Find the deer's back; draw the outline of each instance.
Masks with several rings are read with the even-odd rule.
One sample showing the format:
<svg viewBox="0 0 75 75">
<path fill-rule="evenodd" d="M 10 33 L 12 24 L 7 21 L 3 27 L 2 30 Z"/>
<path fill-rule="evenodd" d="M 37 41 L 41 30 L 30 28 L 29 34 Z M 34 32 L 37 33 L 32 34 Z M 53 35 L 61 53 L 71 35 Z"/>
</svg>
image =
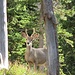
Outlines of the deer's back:
<svg viewBox="0 0 75 75">
<path fill-rule="evenodd" d="M 35 60 L 38 64 L 42 64 L 46 62 L 46 57 L 47 59 L 46 55 L 47 57 L 47 50 L 43 48 L 33 48 L 33 55 L 34 53 Z"/>
<path fill-rule="evenodd" d="M 30 53 L 25 53 L 25 58 L 27 62 L 31 62 L 32 63 L 37 62 L 37 64 L 44 64 L 46 62 L 47 58 L 47 49 L 43 48 L 32 48 L 32 51 L 28 52 Z"/>
</svg>

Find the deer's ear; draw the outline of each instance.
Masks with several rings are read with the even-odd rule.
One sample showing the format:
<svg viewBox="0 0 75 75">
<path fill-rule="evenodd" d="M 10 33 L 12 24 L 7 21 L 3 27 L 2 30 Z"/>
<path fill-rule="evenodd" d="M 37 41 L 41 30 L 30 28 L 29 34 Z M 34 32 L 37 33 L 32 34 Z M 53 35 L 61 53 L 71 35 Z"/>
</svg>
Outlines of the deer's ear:
<svg viewBox="0 0 75 75">
<path fill-rule="evenodd" d="M 39 34 L 35 33 L 36 34 L 32 34 L 31 36 L 33 39 L 37 39 L 39 36 Z"/>
<path fill-rule="evenodd" d="M 28 35 L 24 32 L 21 32 L 21 35 L 25 38 L 27 38 Z"/>
</svg>

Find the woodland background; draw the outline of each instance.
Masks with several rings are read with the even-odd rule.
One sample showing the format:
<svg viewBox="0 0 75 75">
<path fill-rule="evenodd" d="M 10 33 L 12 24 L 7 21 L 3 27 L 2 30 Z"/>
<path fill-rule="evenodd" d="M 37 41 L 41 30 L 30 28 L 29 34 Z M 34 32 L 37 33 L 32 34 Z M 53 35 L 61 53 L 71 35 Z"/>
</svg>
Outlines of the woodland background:
<svg viewBox="0 0 75 75">
<path fill-rule="evenodd" d="M 21 36 L 21 32 L 23 29 L 27 29 L 30 31 L 27 33 L 31 34 L 32 33 L 31 29 L 35 28 L 36 30 L 36 32 L 40 34 L 40 36 L 45 33 L 45 29 L 44 26 L 43 21 L 40 21 L 40 11 L 38 7 L 39 5 L 40 7 L 40 0 L 7 0 L 7 13 L 8 17 L 7 15 L 8 21 L 8 37 L 9 45 L 8 43 L 9 47 L 9 62 L 10 60 L 13 64 L 16 60 L 18 62 L 16 63 L 23 64 L 23 65 L 21 65 L 22 68 L 23 70 L 23 67 L 22 66 L 25 65 L 26 63 L 26 61 L 24 59 L 25 49 L 26 51 L 25 39 Z M 57 29 L 58 45 L 59 55 L 60 67 L 60 71 L 61 75 L 75 75 L 75 0 L 61 0 L 55 1 L 57 0 L 53 0 L 54 6 L 54 12 L 58 22 Z M 37 41 L 33 42 L 37 44 L 33 44 L 34 47 L 39 47 L 39 42 Z M 13 67 L 15 67 L 15 64 L 14 66 L 10 68 L 12 69 L 9 71 L 13 71 Z M 8 74 L 6 75 L 10 75 L 11 72 L 7 72 Z M 44 36 L 44 43 L 45 41 L 45 34 Z M 16 74 L 11 74 L 14 75 L 18 75 Z M 41 33 L 41 29 L 42 27 L 42 31 Z M 32 74 L 35 75 L 37 74 Z M 19 69 L 18 67 L 17 69 Z M 22 75 L 21 73 L 20 75 Z M 45 43 L 44 44 L 45 46 Z"/>
</svg>

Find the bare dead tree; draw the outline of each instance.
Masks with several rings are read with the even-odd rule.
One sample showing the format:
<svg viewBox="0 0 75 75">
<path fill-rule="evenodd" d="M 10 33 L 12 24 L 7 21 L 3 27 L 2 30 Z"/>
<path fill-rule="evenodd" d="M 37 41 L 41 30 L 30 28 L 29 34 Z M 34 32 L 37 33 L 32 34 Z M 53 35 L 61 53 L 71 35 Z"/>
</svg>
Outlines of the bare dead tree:
<svg viewBox="0 0 75 75">
<path fill-rule="evenodd" d="M 7 26 L 7 17 L 6 4 L 6 0 L 0 0 L 0 62 L 1 60 L 0 65 L 0 69 L 4 69 L 2 68 L 8 69 L 8 39 Z"/>
<path fill-rule="evenodd" d="M 43 19 L 45 24 L 46 32 L 47 43 L 48 53 L 48 75 L 59 75 L 59 65 L 58 52 L 57 38 L 56 29 L 57 21 L 56 20 L 53 9 L 53 4 L 52 0 L 41 0 L 41 11 Z"/>
</svg>

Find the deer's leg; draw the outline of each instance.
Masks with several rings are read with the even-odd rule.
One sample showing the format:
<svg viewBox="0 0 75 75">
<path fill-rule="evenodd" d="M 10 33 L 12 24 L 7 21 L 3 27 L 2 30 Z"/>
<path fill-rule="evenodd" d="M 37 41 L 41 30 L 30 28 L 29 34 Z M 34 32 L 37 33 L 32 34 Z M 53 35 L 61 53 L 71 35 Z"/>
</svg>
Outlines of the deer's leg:
<svg viewBox="0 0 75 75">
<path fill-rule="evenodd" d="M 34 63 L 34 69 L 36 72 L 37 69 L 37 65 L 38 67 L 37 63 Z"/>
<path fill-rule="evenodd" d="M 30 70 L 31 68 L 31 63 L 28 63 L 27 68 L 27 70 Z"/>
</svg>

